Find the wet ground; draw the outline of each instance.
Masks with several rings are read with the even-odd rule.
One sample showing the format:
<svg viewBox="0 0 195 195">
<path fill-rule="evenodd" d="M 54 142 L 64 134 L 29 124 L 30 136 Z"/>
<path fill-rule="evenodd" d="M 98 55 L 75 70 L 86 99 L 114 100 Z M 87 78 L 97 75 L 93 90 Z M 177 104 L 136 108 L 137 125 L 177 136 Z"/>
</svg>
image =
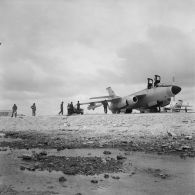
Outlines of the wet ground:
<svg viewBox="0 0 195 195">
<path fill-rule="evenodd" d="M 56 123 L 50 131 L 35 129 L 30 129 L 25 123 L 31 123 L 34 119 L 15 119 L 11 121 L 5 118 L 7 127 L 11 124 L 15 124 L 15 129 L 1 127 L 0 136 L 0 194 L 32 194 L 42 195 L 56 194 L 79 195 L 119 194 L 123 195 L 130 194 L 195 194 L 195 167 L 194 158 L 195 154 L 194 119 L 194 115 L 176 115 L 182 119 L 176 126 L 173 121 L 165 131 L 161 130 L 151 134 L 149 128 L 153 129 L 158 122 L 159 116 L 155 119 L 153 115 L 130 115 L 140 120 L 140 116 L 145 118 L 153 116 L 153 123 L 147 123 L 146 134 L 141 130 L 146 124 L 143 119 L 141 124 L 134 129 L 135 125 L 129 126 L 126 114 L 117 118 L 118 121 L 114 120 L 111 127 L 112 116 L 107 116 L 108 126 L 104 131 L 97 131 L 98 125 L 101 129 L 101 119 L 82 116 L 88 126 L 83 129 L 81 118 L 56 118 L 57 124 L 52 117 L 52 120 Z M 37 119 L 39 128 L 46 122 L 46 118 L 43 120 Z M 18 123 L 22 123 L 22 130 L 17 127 Z M 90 119 L 97 120 L 90 126 Z M 169 118 L 173 115 L 161 115 L 165 117 Z M 63 123 L 63 128 L 59 125 Z M 138 134 L 137 131 L 142 133 Z"/>
<path fill-rule="evenodd" d="M 105 154 L 105 149 L 71 149 L 58 152 L 54 150 L 28 150 L 8 150 L 0 153 L 0 161 L 1 171 L 0 169 L 1 194 L 78 194 L 106 194 L 110 195 L 117 194 L 194 194 L 195 190 L 194 183 L 195 174 L 194 163 L 194 159 L 191 158 L 183 159 L 177 156 L 147 154 L 140 152 L 126 152 L 114 149 L 108 150 L 111 154 Z M 59 159 L 54 157 L 58 157 L 73 158 L 78 157 L 86 160 L 84 164 L 90 165 L 86 158 L 90 158 L 94 160 L 94 164 L 90 168 L 91 171 L 89 175 L 87 170 L 78 173 L 65 171 L 63 165 L 67 166 L 66 171 L 72 167 L 67 165 L 67 161 L 64 161 L 64 164 L 60 165 Z M 30 157 L 34 154 L 39 154 L 42 152 L 45 160 L 46 156 L 50 157 L 49 163 L 45 163 L 43 166 L 39 166 L 40 161 L 35 159 L 23 158 L 21 157 Z M 110 159 L 114 159 L 113 166 L 105 170 L 102 165 L 106 165 L 107 160 L 109 161 Z M 102 162 L 98 165 L 96 164 L 100 158 Z M 124 159 L 117 160 L 121 155 Z M 83 170 L 82 165 L 77 169 Z M 58 162 L 59 164 L 52 164 L 53 162 Z M 59 170 L 54 170 L 56 166 Z M 47 155 L 45 155 L 45 151 L 47 151 Z M 78 164 L 82 164 L 79 160 Z M 75 163 L 73 160 L 71 163 Z"/>
</svg>

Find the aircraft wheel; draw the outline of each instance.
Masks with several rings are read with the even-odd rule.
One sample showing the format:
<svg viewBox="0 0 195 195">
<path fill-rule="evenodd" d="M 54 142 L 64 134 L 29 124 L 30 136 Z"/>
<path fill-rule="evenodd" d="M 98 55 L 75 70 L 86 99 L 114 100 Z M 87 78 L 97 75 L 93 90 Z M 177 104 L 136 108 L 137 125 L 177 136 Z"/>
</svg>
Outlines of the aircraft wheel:
<svg viewBox="0 0 195 195">
<path fill-rule="evenodd" d="M 132 113 L 132 109 L 127 109 L 125 113 Z"/>
</svg>

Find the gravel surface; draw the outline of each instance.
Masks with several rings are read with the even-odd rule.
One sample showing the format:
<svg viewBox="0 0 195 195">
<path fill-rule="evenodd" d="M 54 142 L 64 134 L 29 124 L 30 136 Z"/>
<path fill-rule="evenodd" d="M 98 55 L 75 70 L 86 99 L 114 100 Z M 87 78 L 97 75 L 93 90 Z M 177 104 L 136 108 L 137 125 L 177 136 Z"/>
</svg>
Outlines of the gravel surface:
<svg viewBox="0 0 195 195">
<path fill-rule="evenodd" d="M 167 189 L 176 194 L 180 191 L 186 189 L 189 193 L 193 192 L 193 184 L 184 178 L 193 177 L 193 172 L 187 172 L 188 175 L 177 181 L 180 185 L 181 189 L 171 183 L 183 169 L 181 165 L 184 161 L 177 165 L 175 158 L 186 159 L 193 159 L 195 156 L 195 113 L 160 113 L 156 114 L 104 115 L 53 116 L 27 117 L 12 118 L 4 117 L 0 117 L 0 183 L 0 190 L 1 194 L 62 194 L 82 194 L 76 190 L 80 190 L 85 194 L 101 194 L 101 189 L 105 189 L 105 194 L 111 194 L 115 193 L 126 194 L 125 190 L 130 190 L 127 181 L 136 182 L 131 184 L 132 193 L 144 194 L 147 189 L 150 194 L 154 192 L 160 194 L 167 193 L 166 189 L 161 189 L 161 185 L 155 188 L 151 188 L 152 180 L 156 182 L 163 180 L 169 181 Z M 131 152 L 139 152 L 157 156 L 149 157 L 136 156 L 131 156 Z M 166 164 L 161 164 L 161 158 L 168 162 L 170 165 L 174 164 L 176 173 L 169 173 L 173 171 Z M 50 172 L 50 176 L 39 176 L 39 172 L 46 172 Z M 58 175 L 54 182 L 55 172 L 59 172 L 64 175 Z M 193 163 L 187 160 L 185 165 L 190 167 Z M 140 184 L 139 188 L 133 189 L 137 184 L 137 179 Z M 148 185 L 143 179 L 147 175 Z M 118 183 L 114 188 L 113 180 Z M 34 175 L 25 175 L 28 173 L 34 173 Z M 86 178 L 78 180 L 81 176 Z M 143 160 L 146 164 L 140 164 Z M 76 177 L 72 180 L 70 177 Z M 170 156 L 168 159 L 166 155 Z M 173 155 L 174 160 L 171 159 Z"/>
</svg>

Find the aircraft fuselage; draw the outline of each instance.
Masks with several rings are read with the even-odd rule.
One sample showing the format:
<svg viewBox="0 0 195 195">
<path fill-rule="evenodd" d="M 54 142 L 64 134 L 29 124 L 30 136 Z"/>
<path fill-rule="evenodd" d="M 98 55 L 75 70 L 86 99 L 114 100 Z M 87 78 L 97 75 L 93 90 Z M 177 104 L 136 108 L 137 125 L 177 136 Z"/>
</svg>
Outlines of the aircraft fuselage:
<svg viewBox="0 0 195 195">
<path fill-rule="evenodd" d="M 111 102 L 109 109 L 114 113 L 120 112 L 121 109 L 126 108 L 126 110 L 129 110 L 129 113 L 132 109 L 136 109 L 140 110 L 145 109 L 150 109 L 161 106 L 165 106 L 169 104 L 170 104 L 171 98 L 172 97 L 176 95 L 182 89 L 179 87 L 170 85 L 168 86 L 162 86 L 154 87 L 149 89 L 145 89 L 130 95 L 126 96 L 115 102 Z"/>
</svg>

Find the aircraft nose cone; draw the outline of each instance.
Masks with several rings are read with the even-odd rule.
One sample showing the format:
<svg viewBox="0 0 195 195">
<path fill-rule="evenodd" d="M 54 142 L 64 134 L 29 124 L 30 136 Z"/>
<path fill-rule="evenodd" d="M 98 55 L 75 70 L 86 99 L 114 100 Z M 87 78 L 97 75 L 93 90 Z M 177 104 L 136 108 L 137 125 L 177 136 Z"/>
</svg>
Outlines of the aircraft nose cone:
<svg viewBox="0 0 195 195">
<path fill-rule="evenodd" d="M 172 86 L 171 90 L 174 95 L 178 94 L 181 90 L 181 87 L 177 86 Z"/>
</svg>

